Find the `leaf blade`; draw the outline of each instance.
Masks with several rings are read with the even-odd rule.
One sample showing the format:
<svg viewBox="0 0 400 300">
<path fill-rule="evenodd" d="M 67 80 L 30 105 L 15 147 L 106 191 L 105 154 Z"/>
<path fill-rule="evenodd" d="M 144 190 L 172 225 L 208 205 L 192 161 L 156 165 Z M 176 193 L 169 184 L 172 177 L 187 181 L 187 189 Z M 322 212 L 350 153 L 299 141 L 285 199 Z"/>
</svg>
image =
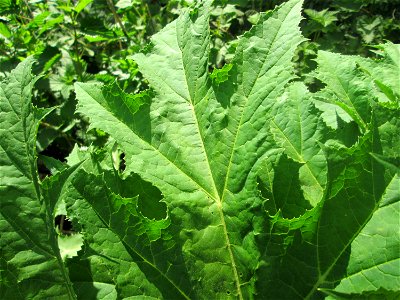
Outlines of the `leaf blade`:
<svg viewBox="0 0 400 300">
<path fill-rule="evenodd" d="M 252 244 L 254 220 L 252 211 L 261 206 L 262 200 L 257 196 L 255 167 L 257 163 L 271 144 L 267 137 L 269 132 L 263 116 L 276 97 L 282 93 L 286 84 L 294 77 L 291 58 L 298 43 L 303 40 L 298 27 L 302 1 L 292 0 L 262 18 L 259 24 L 242 40 L 227 81 L 213 86 L 207 71 L 208 17 L 207 9 L 195 11 L 192 15 L 186 13 L 154 37 L 149 52 L 134 57 L 156 92 L 155 97 L 144 104 L 133 116 L 125 113 L 124 97 L 109 97 L 99 85 L 76 83 L 76 91 L 79 102 L 78 111 L 90 117 L 93 125 L 111 134 L 121 145 L 127 157 L 127 171 L 133 171 L 159 188 L 165 196 L 171 218 L 175 218 L 184 225 L 181 235 L 182 250 L 193 289 L 203 297 L 250 297 L 254 292 L 254 270 L 258 267 L 254 258 L 258 255 Z M 248 72 L 249 62 L 263 48 L 256 73 Z M 242 160 L 244 151 L 251 156 L 246 162 Z M 212 255 L 207 255 L 211 244 L 215 250 Z M 280 49 L 281 41 L 291 40 Z M 193 49 L 198 49 L 199 53 L 193 54 Z M 242 211 L 239 219 L 236 211 Z M 252 150 L 261 145 L 258 151 Z"/>
<path fill-rule="evenodd" d="M 1 83 L 0 92 L 0 168 L 1 172 L 0 191 L 0 228 L 2 233 L 1 244 L 1 264 L 4 269 L 4 278 L 0 284 L 2 285 L 1 294 L 2 298 L 53 297 L 63 297 L 67 299 L 75 299 L 75 295 L 68 277 L 68 273 L 62 261 L 57 244 L 56 235 L 53 225 L 52 211 L 49 205 L 49 199 L 43 197 L 37 172 L 35 143 L 38 126 L 41 118 L 51 110 L 39 110 L 32 106 L 31 101 L 33 85 L 36 79 L 31 74 L 31 69 L 34 62 L 33 58 L 27 58 Z"/>
</svg>

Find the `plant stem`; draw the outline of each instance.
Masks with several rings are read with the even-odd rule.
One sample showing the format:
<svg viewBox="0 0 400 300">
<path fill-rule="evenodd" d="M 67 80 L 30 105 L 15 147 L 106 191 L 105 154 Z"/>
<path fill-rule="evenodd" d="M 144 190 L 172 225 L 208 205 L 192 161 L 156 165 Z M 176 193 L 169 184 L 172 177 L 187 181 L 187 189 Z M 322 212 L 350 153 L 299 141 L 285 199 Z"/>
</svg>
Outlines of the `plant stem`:
<svg viewBox="0 0 400 300">
<path fill-rule="evenodd" d="M 130 38 L 126 30 L 126 29 L 121 20 L 116 12 L 115 6 L 111 0 L 107 0 L 107 4 L 112 13 L 115 20 L 117 22 L 121 29 L 123 33 L 126 38 L 128 43 L 130 42 Z"/>
<path fill-rule="evenodd" d="M 152 34 L 154 34 L 156 31 L 153 21 L 151 12 L 150 11 L 148 4 L 146 2 L 145 6 L 149 17 L 149 22 L 151 26 L 152 30 Z"/>
</svg>

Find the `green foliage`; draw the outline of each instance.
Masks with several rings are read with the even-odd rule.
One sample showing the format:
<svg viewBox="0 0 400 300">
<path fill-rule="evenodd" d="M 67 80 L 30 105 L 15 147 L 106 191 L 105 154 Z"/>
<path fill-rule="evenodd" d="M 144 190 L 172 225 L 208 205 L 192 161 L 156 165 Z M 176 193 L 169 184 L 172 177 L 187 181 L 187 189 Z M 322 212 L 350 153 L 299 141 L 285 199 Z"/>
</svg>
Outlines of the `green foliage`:
<svg viewBox="0 0 400 300">
<path fill-rule="evenodd" d="M 33 107 L 31 103 L 32 89 L 35 79 L 31 74 L 31 67 L 33 60 L 29 58 L 17 67 L 1 84 L 1 90 L 0 159 L 1 180 L 0 191 L 1 204 L 0 208 L 1 218 L 0 226 L 2 234 L 1 243 L 1 298 L 8 299 L 14 299 L 64 297 L 72 298 L 74 294 L 67 270 L 61 258 L 53 225 L 53 213 L 57 198 L 48 196 L 42 190 L 37 173 L 35 143 L 39 121 L 50 111 Z M 56 194 L 59 187 L 55 186 L 52 192 Z M 72 173 L 73 168 L 66 173 Z"/>
<path fill-rule="evenodd" d="M 146 80 L 134 94 L 124 89 L 126 78 L 116 82 L 108 77 L 87 76 L 81 54 L 62 50 L 58 74 L 48 74 L 57 90 L 67 100 L 54 108 L 40 102 L 41 97 L 34 88 L 41 78 L 32 74 L 34 59 L 29 56 L 3 79 L 0 90 L 0 230 L 2 234 L 0 249 L 0 299 L 37 299 L 50 298 L 73 299 L 123 299 L 127 298 L 162 299 L 316 299 L 357 298 L 395 299 L 400 294 L 399 173 L 400 163 L 399 140 L 399 45 L 389 42 L 377 44 L 374 58 L 335 53 L 316 43 L 315 71 L 306 75 L 298 59 L 306 43 L 300 29 L 303 0 L 291 0 L 252 19 L 256 24 L 239 38 L 230 42 L 230 64 L 215 63 L 215 40 L 222 37 L 218 32 L 241 15 L 229 5 L 215 20 L 215 4 L 205 0 L 182 12 L 179 17 L 152 36 L 150 45 L 141 54 L 130 48 L 122 55 L 128 55 L 137 76 Z M 71 121 L 76 102 L 71 91 L 76 93 L 78 114 L 90 124 L 88 128 L 96 137 L 88 149 L 75 146 L 64 162 L 36 153 L 49 143 L 37 133 L 44 120 L 64 116 Z M 126 14 L 116 42 L 132 40 L 129 15 L 140 3 L 135 1 L 106 2 L 115 14 Z M 313 8 L 307 12 L 323 34 L 328 34 L 341 14 Z M 74 5 L 56 6 L 70 17 L 72 29 L 90 7 L 96 11 L 95 1 L 79 1 Z M 41 181 L 37 170 L 39 160 L 53 174 Z M 72 230 L 55 226 L 54 219 L 71 220 Z M 73 45 L 77 46 L 86 38 L 84 31 L 76 30 Z M 38 67 L 48 71 L 54 68 L 39 60 Z M 49 15 L 33 18 L 40 25 Z M 237 5 L 248 5 L 247 1 L 238 1 Z M 166 6 L 183 4 L 171 1 Z M 56 130 L 66 130 L 61 124 Z"/>
<path fill-rule="evenodd" d="M 35 88 L 34 103 L 41 107 L 61 106 L 44 119 L 39 129 L 39 151 L 43 154 L 65 159 L 75 143 L 88 146 L 94 141 L 99 144 L 103 142 L 104 132 L 86 132 L 88 120 L 74 117 L 71 113 L 77 103 L 73 97 L 73 82 L 96 80 L 109 84 L 117 78 L 119 86 L 126 92 L 137 92 L 147 89 L 147 83 L 142 77 L 135 62 L 129 58 L 148 43 L 150 36 L 157 32 L 179 15 L 185 7 L 192 5 L 194 1 L 177 0 L 147 1 L 128 0 L 74 1 L 65 0 L 49 1 L 11 1 L 5 0 L 0 2 L 0 77 L 6 76 L 18 63 L 33 54 L 40 63 L 34 67 L 34 74 L 43 74 Z M 400 25 L 396 1 L 344 1 L 340 0 L 322 1 L 307 0 L 304 5 L 305 19 L 302 23 L 302 32 L 309 40 L 299 45 L 294 59 L 296 63 L 296 71 L 314 91 L 318 86 L 318 82 L 308 73 L 316 67 L 314 60 L 318 48 L 330 51 L 367 56 L 371 54 L 367 49 L 367 44 L 382 44 L 388 39 L 398 44 Z M 241 35 L 259 20 L 260 12 L 271 10 L 284 0 L 268 1 L 238 1 L 213 1 L 210 16 L 211 47 L 209 63 L 211 69 L 219 69 L 232 60 L 237 46 L 236 36 Z M 45 169 L 41 169 L 42 176 L 48 173 Z"/>
</svg>

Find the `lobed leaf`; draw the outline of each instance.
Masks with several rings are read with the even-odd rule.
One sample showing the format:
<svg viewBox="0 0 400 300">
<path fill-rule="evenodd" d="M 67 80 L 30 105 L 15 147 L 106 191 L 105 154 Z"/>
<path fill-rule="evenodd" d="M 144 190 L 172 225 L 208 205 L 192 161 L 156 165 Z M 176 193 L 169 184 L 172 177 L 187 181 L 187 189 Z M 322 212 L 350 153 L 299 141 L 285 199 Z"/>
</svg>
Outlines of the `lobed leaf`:
<svg viewBox="0 0 400 300">
<path fill-rule="evenodd" d="M 121 146 L 127 158 L 126 171 L 133 171 L 156 186 L 162 191 L 171 218 L 180 224 L 179 242 L 191 285 L 180 287 L 185 291 L 195 291 L 196 297 L 213 298 L 251 297 L 254 292 L 254 272 L 257 267 L 258 254 L 252 242 L 257 221 L 253 214 L 263 201 L 257 196 L 255 167 L 270 145 L 266 115 L 276 98 L 283 93 L 284 86 L 294 77 L 291 59 L 296 47 L 302 40 L 299 29 L 301 1 L 289 1 L 278 9 L 262 16 L 258 24 L 240 39 L 237 51 L 227 80 L 214 86 L 208 73 L 209 32 L 207 3 L 192 13 L 187 12 L 152 38 L 152 47 L 148 53 L 136 55 L 135 59 L 141 71 L 149 81 L 156 95 L 149 103 L 143 104 L 135 114 L 129 114 L 128 103 L 121 100 L 127 97 L 116 97 L 106 93 L 103 87 L 97 84 L 76 84 L 76 91 L 79 102 L 78 111 L 90 117 L 92 125 L 111 134 Z"/>
<path fill-rule="evenodd" d="M 115 299 L 146 295 L 150 297 L 159 298 L 163 295 L 175 299 L 188 298 L 182 296 L 182 293 L 155 268 L 156 262 L 167 255 L 165 251 L 158 251 L 156 245 L 150 245 L 150 240 L 158 238 L 162 229 L 168 222 L 164 220 L 158 221 L 151 221 L 142 216 L 137 208 L 137 198 L 123 198 L 111 192 L 103 183 L 100 178 L 82 171 L 75 178 L 74 184 L 77 189 L 70 185 L 68 197 L 64 200 L 68 203 L 68 211 L 74 222 L 78 222 L 83 229 L 82 233 L 85 241 L 85 253 L 80 257 L 70 261 L 69 266 L 74 287 L 79 297 L 86 297 L 87 292 L 98 298 L 109 289 L 115 295 Z M 175 271 L 175 274 L 182 274 L 172 268 L 168 271 L 169 263 L 163 259 L 162 268 L 167 273 Z M 97 188 L 91 184 L 86 183 L 98 183 Z M 102 202 L 95 201 L 102 198 Z"/>
<path fill-rule="evenodd" d="M 382 93 L 386 95 L 386 101 L 389 100 L 399 103 L 400 99 L 400 81 L 398 80 L 400 76 L 400 50 L 399 46 L 390 42 L 386 42 L 388 43 L 376 46 L 379 60 L 375 60 L 363 58 L 357 58 L 357 61 L 360 65 L 374 81 L 377 87 Z"/>
<path fill-rule="evenodd" d="M 399 229 L 400 201 L 398 190 L 400 183 L 399 175 L 395 175 L 387 187 L 381 199 L 378 207 L 372 217 L 351 244 L 351 252 L 347 268 L 346 275 L 341 281 L 339 285 L 335 287 L 334 291 L 343 294 L 357 294 L 368 293 L 381 294 L 382 297 L 388 297 L 398 295 L 400 283 L 400 259 L 399 255 L 400 235 Z"/>
<path fill-rule="evenodd" d="M 79 104 L 78 111 L 90 118 L 91 126 L 107 132 L 111 137 L 104 147 L 90 146 L 88 152 L 74 147 L 65 164 L 44 155 L 40 158 L 54 174 L 40 183 L 37 172 L 36 134 L 39 121 L 50 111 L 34 108 L 31 103 L 32 89 L 36 78 L 31 75 L 33 60 L 29 57 L 0 84 L 0 228 L 1 232 L 0 269 L 0 298 L 11 299 L 75 298 L 112 299 L 284 299 L 379 298 L 396 299 L 400 293 L 399 226 L 399 157 L 398 144 L 397 46 L 389 43 L 377 47 L 382 58 L 373 60 L 319 51 L 315 74 L 326 86 L 320 91 L 312 94 L 294 74 L 292 61 L 296 48 L 303 40 L 298 27 L 301 17 L 301 0 L 291 0 L 259 17 L 258 23 L 237 41 L 236 52 L 230 64 L 210 74 L 208 61 L 210 40 L 209 20 L 211 1 L 201 1 L 153 37 L 151 45 L 142 53 L 133 56 L 151 88 L 136 95 L 124 93 L 117 84 L 75 83 L 75 89 Z M 59 214 L 67 215 L 73 226 L 72 249 L 65 251 L 52 221 Z M 92 1 L 78 2 L 82 9 Z"/>
<path fill-rule="evenodd" d="M 334 103 L 345 111 L 358 125 L 361 131 L 365 132 L 371 120 L 371 107 L 373 103 L 374 96 L 370 88 L 371 84 L 365 77 L 362 71 L 358 69 L 355 61 L 353 57 L 323 51 L 319 51 L 317 59 L 318 67 L 316 77 L 326 84 L 325 91 L 329 94 L 325 98 L 327 102 Z"/>
<path fill-rule="evenodd" d="M 323 125 L 320 121 L 318 111 L 314 106 L 311 99 L 311 95 L 303 84 L 297 83 L 289 88 L 286 96 L 278 101 L 274 108 L 274 116 L 271 122 L 271 130 L 274 135 L 276 142 L 284 148 L 287 155 L 295 161 L 302 164 L 299 170 L 300 183 L 305 197 L 310 203 L 312 207 L 316 206 L 319 201 L 323 198 L 326 183 L 327 169 L 325 155 L 317 143 L 323 143 L 324 136 L 323 131 Z"/>
</svg>

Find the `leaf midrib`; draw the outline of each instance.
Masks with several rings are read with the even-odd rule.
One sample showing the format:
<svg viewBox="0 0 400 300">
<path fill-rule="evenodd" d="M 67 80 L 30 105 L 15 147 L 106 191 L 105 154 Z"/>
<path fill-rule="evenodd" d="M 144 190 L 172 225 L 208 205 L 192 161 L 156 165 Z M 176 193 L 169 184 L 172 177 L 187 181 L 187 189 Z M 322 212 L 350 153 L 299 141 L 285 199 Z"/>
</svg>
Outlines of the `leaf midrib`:
<svg viewBox="0 0 400 300">
<path fill-rule="evenodd" d="M 304 299 L 306 300 L 311 298 L 320 285 L 325 282 L 326 277 L 330 274 L 331 271 L 335 266 L 337 262 L 346 250 L 360 233 L 365 227 L 372 217 L 375 212 L 379 209 L 379 205 L 382 199 L 381 198 L 378 202 L 377 200 L 374 208 L 365 220 L 359 227 L 358 229 L 349 240 L 337 256 L 332 262 L 332 263 L 323 274 L 321 274 L 320 269 L 319 249 L 320 249 L 318 241 L 319 231 L 317 234 L 317 251 L 318 269 L 319 277 L 317 281 L 314 285 L 313 287 Z M 318 222 L 318 229 L 320 226 L 319 227 L 320 221 L 320 219 Z M 375 189 L 375 184 L 373 184 L 373 189 Z"/>
<path fill-rule="evenodd" d="M 230 240 L 223 210 L 222 203 L 222 198 L 220 198 L 216 185 L 215 179 L 212 172 L 210 163 L 202 134 L 200 130 L 199 122 L 194 108 L 194 99 L 190 99 L 190 105 L 195 122 L 198 136 L 199 136 L 204 153 L 208 168 L 208 171 L 212 179 L 213 185 L 213 190 L 216 196 L 211 198 L 216 202 L 219 214 L 227 247 L 228 252 L 231 263 L 232 268 L 237 292 L 240 299 L 244 299 L 243 298 L 240 286 L 241 285 L 236 265 L 235 259 L 233 254 Z M 185 73 L 185 81 L 187 89 L 188 89 L 189 97 L 191 97 L 188 81 L 186 69 L 183 63 L 183 50 L 180 51 L 181 56 L 181 60 L 183 65 L 183 69 Z M 195 96 L 197 89 L 197 79 L 195 85 Z M 178 40 L 177 42 L 178 46 L 179 44 Z M 225 190 L 222 194 L 224 195 Z M 178 39 L 178 34 L 176 36 Z"/>
<path fill-rule="evenodd" d="M 113 118 L 115 118 L 120 125 L 125 127 L 129 132 L 133 132 L 136 137 L 143 143 L 145 144 L 155 152 L 157 153 L 170 163 L 174 167 L 178 170 L 178 172 L 187 177 L 191 181 L 206 195 L 211 199 L 213 199 L 218 203 L 220 203 L 215 196 L 210 194 L 206 189 L 201 186 L 199 182 L 198 182 L 173 162 L 158 149 L 155 146 L 143 139 L 138 135 L 127 125 L 122 121 L 102 104 L 95 100 L 90 93 L 83 88 L 80 88 L 80 90 L 93 100 L 91 105 L 98 105 L 103 108 L 103 110 Z M 183 291 L 181 291 L 179 287 L 173 282 L 154 265 L 134 249 L 128 246 L 134 253 L 138 255 L 141 259 L 158 272 L 169 281 L 172 285 L 176 287 L 177 289 L 185 298 L 190 299 Z M 106 221 L 96 213 L 102 221 L 105 226 L 109 227 Z M 110 228 L 118 237 L 119 235 Z M 186 99 L 178 94 L 182 99 L 187 100 Z M 159 77 L 152 72 L 155 76 L 153 77 Z M 226 224 L 224 228 L 226 231 Z"/>
<path fill-rule="evenodd" d="M 89 96 L 93 101 L 90 101 L 96 105 L 98 105 L 103 108 L 101 109 L 106 112 L 113 117 L 116 121 L 116 123 L 120 124 L 125 127 L 127 131 L 131 132 L 144 144 L 160 155 L 164 159 L 169 162 L 169 164 L 173 166 L 182 174 L 188 178 L 192 182 L 205 194 L 209 197 L 214 199 L 214 196 L 209 193 L 204 187 L 187 173 L 183 170 L 166 156 L 158 149 L 153 145 L 147 141 L 143 139 L 124 122 L 122 121 L 107 108 L 97 101 L 96 101 L 94 97 L 83 88 L 80 88 L 82 92 Z M 89 118 L 93 120 L 92 116 L 88 116 Z M 100 124 L 99 128 L 103 127 Z M 81 110 L 84 107 L 80 107 Z M 100 123 L 95 121 L 94 123 Z M 131 144 L 125 141 L 123 142 Z M 84 111 L 80 110 L 84 113 L 85 115 Z"/>
<path fill-rule="evenodd" d="M 231 171 L 232 161 L 240 129 L 242 125 L 245 109 L 246 111 L 247 104 L 252 94 L 254 88 L 260 76 L 260 74 L 267 60 L 267 57 L 269 57 L 272 45 L 274 44 L 279 33 L 288 15 L 286 15 L 283 21 L 279 23 L 279 28 L 276 32 L 274 37 L 269 45 L 268 51 L 266 55 L 266 59 L 264 60 L 262 65 L 259 70 L 248 95 L 243 94 L 246 100 L 245 104 L 242 109 L 239 120 L 238 125 L 235 131 L 236 132 L 234 141 L 232 145 L 230 156 L 228 163 L 228 167 L 226 171 L 226 174 L 224 182 L 224 186 L 221 198 L 221 202 L 219 206 L 220 208 L 221 221 L 222 221 L 224 229 L 225 237 L 227 241 L 229 253 L 231 257 L 232 267 L 233 267 L 234 275 L 239 297 L 239 299 L 243 299 L 240 286 L 240 281 L 238 273 L 233 255 L 224 217 L 222 209 L 222 203 L 224 202 L 226 195 L 228 180 Z M 274 67 L 279 60 L 277 59 L 275 63 L 271 66 L 270 70 Z"/>
<path fill-rule="evenodd" d="M 236 144 L 239 131 L 242 125 L 244 113 L 247 106 L 248 101 L 252 94 L 254 88 L 260 76 L 261 72 L 267 61 L 271 51 L 272 45 L 276 42 L 277 37 L 280 32 L 285 21 L 288 16 L 288 13 L 283 20 L 279 24 L 279 28 L 276 32 L 269 46 L 268 51 L 266 55 L 266 59 L 263 62 L 262 66 L 259 68 L 258 73 L 248 94 L 248 95 L 243 94 L 246 100 L 246 104 L 241 107 L 243 107 L 240 115 L 240 119 L 237 127 L 235 131 L 236 133 L 231 152 L 228 164 L 228 166 L 224 183 L 223 193 L 221 197 L 221 201 L 223 201 L 225 197 L 225 192 L 227 189 L 227 184 L 230 173 L 232 163 L 233 155 L 235 151 Z M 271 70 L 281 59 L 277 59 L 275 63 L 271 66 L 269 70 Z M 285 55 L 291 49 L 289 48 L 281 57 Z M 261 30 L 264 30 L 263 26 Z M 264 98 L 267 98 L 268 94 L 267 96 Z M 272 16 L 269 17 L 272 18 Z"/>
<path fill-rule="evenodd" d="M 181 51 L 180 52 L 182 64 L 185 76 L 184 75 L 185 81 L 185 82 L 190 99 L 188 100 L 194 120 L 195 120 L 196 130 L 200 140 L 203 151 L 204 152 L 209 174 L 212 179 L 212 181 L 213 187 L 212 187 L 215 197 L 211 197 L 217 202 L 221 201 L 220 200 L 219 195 L 216 187 L 216 183 L 212 172 L 208 154 L 207 149 L 205 146 L 204 139 L 202 135 L 202 131 L 200 130 L 199 121 L 196 114 L 195 109 L 195 99 L 192 99 L 192 97 L 190 91 L 188 80 L 188 75 L 186 71 L 185 64 L 184 66 L 183 52 L 179 45 L 177 27 L 176 30 L 176 37 L 177 41 L 176 41 L 178 46 Z M 194 94 L 194 98 L 195 97 L 197 90 L 197 80 L 195 80 Z M 198 65 L 196 68 L 196 75 L 198 72 Z M 204 98 L 199 101 L 201 102 Z M 185 101 L 186 99 L 182 97 Z"/>
</svg>

